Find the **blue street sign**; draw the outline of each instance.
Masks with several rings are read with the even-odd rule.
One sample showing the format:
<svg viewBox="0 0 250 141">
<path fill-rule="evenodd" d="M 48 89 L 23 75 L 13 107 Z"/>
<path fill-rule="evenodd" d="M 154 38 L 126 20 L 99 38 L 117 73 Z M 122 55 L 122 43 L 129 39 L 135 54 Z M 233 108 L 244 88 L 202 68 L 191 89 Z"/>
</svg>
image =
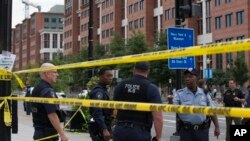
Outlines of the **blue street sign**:
<svg viewBox="0 0 250 141">
<path fill-rule="evenodd" d="M 175 49 L 189 47 L 193 47 L 194 45 L 194 30 L 189 28 L 168 28 L 166 32 L 167 32 L 168 49 L 171 50 L 171 49 Z M 171 69 L 180 69 L 195 68 L 195 57 L 193 56 L 187 56 L 189 57 L 173 58 L 169 59 L 168 62 L 168 67 Z"/>
<path fill-rule="evenodd" d="M 214 76 L 213 75 L 212 69 L 208 68 L 206 69 L 205 70 L 205 79 L 210 79 Z"/>
</svg>

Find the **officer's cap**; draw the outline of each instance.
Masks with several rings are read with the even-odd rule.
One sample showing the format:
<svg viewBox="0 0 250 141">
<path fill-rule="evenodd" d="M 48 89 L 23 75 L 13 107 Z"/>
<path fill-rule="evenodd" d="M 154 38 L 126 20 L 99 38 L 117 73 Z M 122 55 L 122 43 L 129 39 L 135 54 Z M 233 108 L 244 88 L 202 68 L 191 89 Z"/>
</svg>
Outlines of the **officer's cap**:
<svg viewBox="0 0 250 141">
<path fill-rule="evenodd" d="M 186 69 L 184 72 L 184 75 L 189 74 L 187 73 L 197 76 L 199 76 L 199 71 L 197 69 L 193 68 L 188 68 L 190 69 Z"/>
<path fill-rule="evenodd" d="M 149 62 L 139 62 L 135 63 L 135 66 L 134 67 L 139 70 L 146 71 L 150 69 L 150 65 Z"/>
</svg>

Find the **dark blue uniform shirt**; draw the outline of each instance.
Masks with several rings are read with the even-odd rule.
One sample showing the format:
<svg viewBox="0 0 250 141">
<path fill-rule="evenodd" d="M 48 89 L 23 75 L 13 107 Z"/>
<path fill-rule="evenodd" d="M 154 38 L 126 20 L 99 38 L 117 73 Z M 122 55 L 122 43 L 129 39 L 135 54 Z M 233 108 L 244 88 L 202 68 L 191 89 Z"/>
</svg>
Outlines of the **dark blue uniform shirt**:
<svg viewBox="0 0 250 141">
<path fill-rule="evenodd" d="M 59 110 L 59 105 L 55 104 L 34 103 L 33 103 L 32 104 L 32 111 L 33 121 L 34 127 L 42 128 L 47 127 L 53 128 L 53 127 L 48 118 L 48 114 L 53 113 Z M 52 98 L 56 98 L 56 95 L 51 85 L 47 82 L 43 80 L 41 80 L 39 84 L 36 86 L 32 92 L 32 97 L 41 97 Z"/>
<path fill-rule="evenodd" d="M 111 116 L 113 111 L 112 109 L 100 108 L 90 107 L 90 113 L 93 119 L 97 124 L 100 131 L 103 131 L 101 130 L 105 129 L 111 130 Z M 108 100 L 110 99 L 108 94 L 107 91 L 106 85 L 102 83 L 98 83 L 98 85 L 93 88 L 90 95 L 90 99 L 99 100 Z"/>
</svg>

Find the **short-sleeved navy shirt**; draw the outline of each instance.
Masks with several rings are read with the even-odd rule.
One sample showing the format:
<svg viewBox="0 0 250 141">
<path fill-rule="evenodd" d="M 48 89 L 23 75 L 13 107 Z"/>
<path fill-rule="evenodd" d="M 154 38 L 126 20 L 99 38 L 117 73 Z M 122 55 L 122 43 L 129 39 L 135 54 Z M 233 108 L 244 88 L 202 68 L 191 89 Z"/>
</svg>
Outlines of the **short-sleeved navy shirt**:
<svg viewBox="0 0 250 141">
<path fill-rule="evenodd" d="M 59 105 L 57 104 L 38 103 L 32 103 L 32 111 L 34 127 L 53 127 L 50 122 L 48 118 L 48 114 L 53 113 L 59 110 Z M 32 92 L 32 97 L 39 97 L 52 98 L 56 98 L 56 95 L 51 85 L 47 82 L 43 80 L 41 80 L 39 84 L 36 86 Z"/>
<path fill-rule="evenodd" d="M 244 96 L 241 90 L 237 89 L 233 90 L 228 89 L 230 90 L 228 90 L 225 92 L 223 101 L 226 107 L 242 107 L 242 103 L 238 101 L 235 101 L 234 98 L 237 97 L 243 99 L 244 97 Z"/>
<path fill-rule="evenodd" d="M 161 99 L 159 90 L 156 85 L 155 85 L 151 83 L 148 87 L 146 95 L 147 95 L 147 98 L 149 103 L 162 103 L 162 100 Z M 122 93 L 122 89 L 124 88 L 120 85 L 118 85 L 115 89 L 114 94 L 114 98 L 112 99 L 120 101 L 119 100 L 119 95 L 123 94 Z M 136 80 L 143 80 L 146 78 L 144 77 L 139 75 L 135 75 L 132 77 Z M 136 100 L 133 101 L 136 102 Z"/>
</svg>

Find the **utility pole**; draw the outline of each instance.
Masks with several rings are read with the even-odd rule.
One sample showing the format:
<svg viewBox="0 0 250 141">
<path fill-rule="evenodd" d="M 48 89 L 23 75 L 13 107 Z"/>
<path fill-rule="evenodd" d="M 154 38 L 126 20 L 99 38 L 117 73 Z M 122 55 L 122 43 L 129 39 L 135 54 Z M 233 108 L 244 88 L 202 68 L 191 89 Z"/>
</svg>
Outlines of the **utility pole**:
<svg viewBox="0 0 250 141">
<path fill-rule="evenodd" d="M 11 45 L 11 26 L 12 8 L 12 0 L 1 0 L 0 3 L 0 52 L 1 54 L 3 50 L 10 51 Z M 0 133 L 1 141 L 11 141 L 11 127 L 6 126 L 4 122 L 4 108 L 1 108 L 0 111 Z M 11 92 L 11 82 L 9 81 L 4 80 L 0 80 L 0 97 L 9 96 Z M 1 100 L 0 102 L 2 102 Z"/>
<path fill-rule="evenodd" d="M 183 27 L 182 22 L 184 22 L 186 17 L 187 18 L 192 17 L 192 1 L 190 0 L 175 0 L 175 26 L 178 27 Z M 181 89 L 182 80 L 181 77 L 181 69 L 176 69 L 176 90 Z M 178 114 L 176 114 L 176 132 L 172 135 L 177 136 L 179 135 L 179 127 L 178 118 Z"/>
<path fill-rule="evenodd" d="M 206 0 L 202 0 L 202 30 L 203 28 L 202 32 L 203 30 L 202 41 L 202 45 L 205 45 L 206 43 L 205 39 L 206 31 Z M 207 68 L 207 56 L 205 53 L 203 56 L 203 78 L 205 78 L 205 72 Z"/>
<path fill-rule="evenodd" d="M 95 0 L 89 0 L 89 20 L 88 27 L 89 25 L 88 34 L 88 61 L 90 61 L 94 60 L 93 53 L 93 6 L 94 2 L 93 1 Z M 93 75 L 93 70 L 94 69 L 90 68 L 88 73 L 89 77 L 90 80 L 91 78 L 94 74 Z"/>
</svg>

